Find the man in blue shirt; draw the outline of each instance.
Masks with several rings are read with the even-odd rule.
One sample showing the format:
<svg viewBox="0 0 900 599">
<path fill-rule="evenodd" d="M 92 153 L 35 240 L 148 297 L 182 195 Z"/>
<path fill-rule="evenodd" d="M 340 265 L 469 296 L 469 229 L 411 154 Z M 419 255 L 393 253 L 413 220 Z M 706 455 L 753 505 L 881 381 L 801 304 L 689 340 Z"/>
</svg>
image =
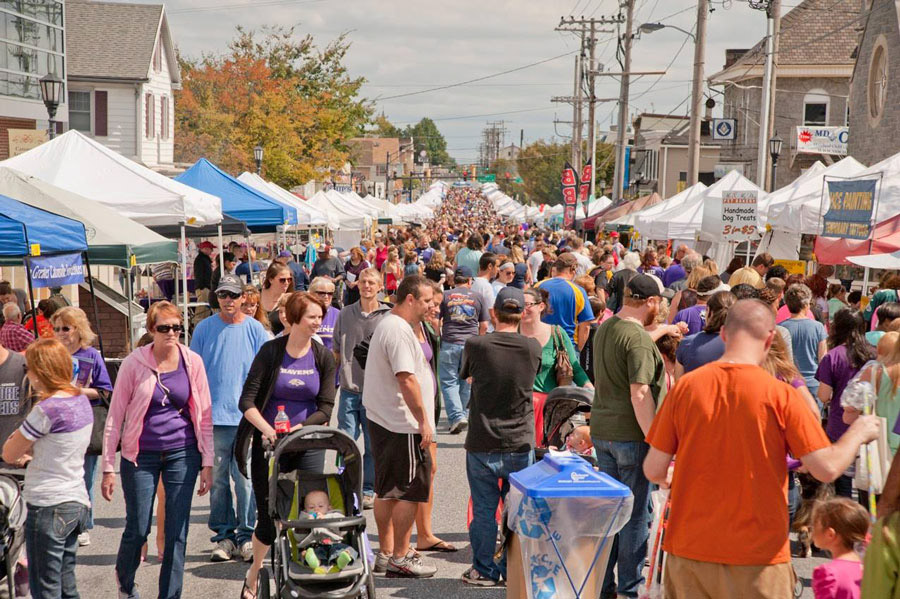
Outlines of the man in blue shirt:
<svg viewBox="0 0 900 599">
<path fill-rule="evenodd" d="M 227 273 L 220 278 L 216 291 L 220 309 L 218 315 L 205 319 L 198 324 L 191 339 L 191 349 L 202 357 L 206 371 L 212 403 L 215 461 L 210 499 L 209 527 L 216 533 L 211 539 L 216 545 L 211 555 L 211 561 L 225 561 L 238 556 L 248 562 L 252 559 L 251 537 L 255 527 L 256 507 L 250 481 L 240 474 L 234 455 L 235 438 L 242 414 L 238 407 L 238 401 L 253 359 L 260 348 L 268 339 L 268 334 L 259 322 L 245 316 L 241 309 L 244 299 L 241 280 L 235 275 Z M 232 501 L 231 479 L 235 488 L 235 502 Z"/>
<path fill-rule="evenodd" d="M 572 282 L 576 272 L 577 260 L 571 253 L 562 253 L 553 264 L 553 277 L 540 282 L 537 287 L 546 290 L 549 294 L 550 311 L 544 313 L 542 320 L 548 324 L 561 326 L 579 350 L 584 346 L 588 336 L 590 324 L 595 318 L 589 302 L 587 294 L 584 289 Z"/>
</svg>

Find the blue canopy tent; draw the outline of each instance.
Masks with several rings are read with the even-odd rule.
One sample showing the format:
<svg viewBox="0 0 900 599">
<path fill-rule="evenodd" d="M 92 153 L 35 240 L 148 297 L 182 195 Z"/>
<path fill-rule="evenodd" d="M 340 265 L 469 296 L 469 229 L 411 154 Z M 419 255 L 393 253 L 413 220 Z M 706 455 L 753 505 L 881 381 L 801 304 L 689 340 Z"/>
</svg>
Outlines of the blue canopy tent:
<svg viewBox="0 0 900 599">
<path fill-rule="evenodd" d="M 96 301 L 88 256 L 88 245 L 84 223 L 37 208 L 0 194 L 0 238 L 3 242 L 0 246 L 0 264 L 19 264 L 31 257 L 81 253 L 87 267 L 89 285 L 94 305 L 94 317 L 97 322 Z M 26 265 L 25 271 L 28 282 L 30 303 L 34 307 L 34 293 L 31 269 Z M 36 336 L 38 331 L 36 313 L 32 311 L 32 319 Z M 100 344 L 101 355 L 103 351 L 101 339 Z"/>
<path fill-rule="evenodd" d="M 206 159 L 202 158 L 189 169 L 175 178 L 176 181 L 217 196 L 222 199 L 222 212 L 245 223 L 252 232 L 273 232 L 280 226 L 298 224 L 298 217 L 296 208 L 283 203 L 255 189 L 224 172 Z"/>
</svg>

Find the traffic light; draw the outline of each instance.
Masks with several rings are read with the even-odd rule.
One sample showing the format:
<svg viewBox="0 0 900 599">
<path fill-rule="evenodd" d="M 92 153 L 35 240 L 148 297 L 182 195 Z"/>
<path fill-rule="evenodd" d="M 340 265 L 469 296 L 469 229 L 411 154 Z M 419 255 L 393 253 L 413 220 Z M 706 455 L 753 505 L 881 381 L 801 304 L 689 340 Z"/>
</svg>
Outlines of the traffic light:
<svg viewBox="0 0 900 599">
<path fill-rule="evenodd" d="M 468 177 L 468 171 L 463 171 L 462 176 L 463 174 L 463 178 L 465 181 Z"/>
<path fill-rule="evenodd" d="M 505 173 L 505 178 L 507 182 L 509 182 L 511 178 L 511 174 L 508 172 Z"/>
<path fill-rule="evenodd" d="M 472 164 L 471 167 L 472 179 L 473 181 L 477 179 L 477 169 L 476 165 Z"/>
</svg>

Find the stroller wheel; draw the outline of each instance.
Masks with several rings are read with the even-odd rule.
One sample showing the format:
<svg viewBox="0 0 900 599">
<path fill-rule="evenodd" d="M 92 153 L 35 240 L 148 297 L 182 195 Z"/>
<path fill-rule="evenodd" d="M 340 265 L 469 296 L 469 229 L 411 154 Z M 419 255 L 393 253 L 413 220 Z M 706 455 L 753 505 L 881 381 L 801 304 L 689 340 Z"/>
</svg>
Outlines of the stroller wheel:
<svg viewBox="0 0 900 599">
<path fill-rule="evenodd" d="M 270 599 L 271 595 L 270 592 L 270 576 L 267 568 L 263 567 L 259 572 L 257 586 L 257 599 Z"/>
<path fill-rule="evenodd" d="M 365 585 L 362 589 L 360 595 L 360 599 L 376 599 L 375 580 L 374 574 L 370 572 L 368 576 L 367 581 Z"/>
</svg>

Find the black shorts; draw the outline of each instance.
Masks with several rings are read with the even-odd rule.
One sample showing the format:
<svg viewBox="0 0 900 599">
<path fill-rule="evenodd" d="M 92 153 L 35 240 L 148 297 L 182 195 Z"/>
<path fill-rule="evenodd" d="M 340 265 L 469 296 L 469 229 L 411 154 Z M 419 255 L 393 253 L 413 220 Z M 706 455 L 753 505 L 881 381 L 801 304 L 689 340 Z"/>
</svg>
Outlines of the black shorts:
<svg viewBox="0 0 900 599">
<path fill-rule="evenodd" d="M 433 465 L 429 451 L 421 448 L 422 437 L 418 434 L 398 433 L 390 431 L 369 419 L 368 428 L 375 469 L 375 492 L 379 498 L 422 503 L 427 502 L 430 494 Z"/>
</svg>

